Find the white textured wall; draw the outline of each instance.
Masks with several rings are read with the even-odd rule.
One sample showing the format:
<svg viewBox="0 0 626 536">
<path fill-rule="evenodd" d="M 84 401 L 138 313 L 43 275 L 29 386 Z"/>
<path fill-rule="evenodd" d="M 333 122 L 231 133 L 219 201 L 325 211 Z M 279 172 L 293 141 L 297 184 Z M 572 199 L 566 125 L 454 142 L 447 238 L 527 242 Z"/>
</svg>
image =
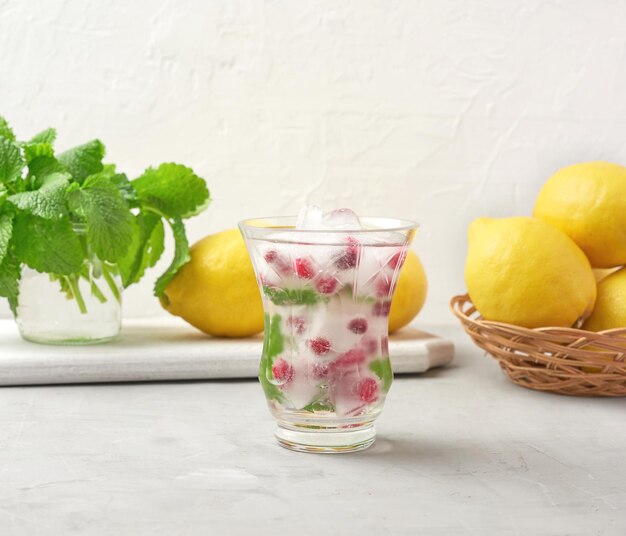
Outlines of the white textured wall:
<svg viewBox="0 0 626 536">
<path fill-rule="evenodd" d="M 98 136 L 107 144 L 109 157 L 133 174 L 160 161 L 183 161 L 207 178 L 215 201 L 208 212 L 190 223 L 191 239 L 234 225 L 245 216 L 294 213 L 308 200 L 330 207 L 351 206 L 359 212 L 418 219 L 424 227 L 415 244 L 425 263 L 431 282 L 423 322 L 452 322 L 446 303 L 451 295 L 463 289 L 462 271 L 468 222 L 479 215 L 527 214 L 541 182 L 558 167 L 578 161 L 601 158 L 626 163 L 626 3 L 622 1 L 368 1 L 98 0 L 0 0 L 0 110 L 23 135 L 51 125 L 59 128 L 61 147 Z M 127 294 L 126 314 L 158 313 L 147 282 Z"/>
</svg>

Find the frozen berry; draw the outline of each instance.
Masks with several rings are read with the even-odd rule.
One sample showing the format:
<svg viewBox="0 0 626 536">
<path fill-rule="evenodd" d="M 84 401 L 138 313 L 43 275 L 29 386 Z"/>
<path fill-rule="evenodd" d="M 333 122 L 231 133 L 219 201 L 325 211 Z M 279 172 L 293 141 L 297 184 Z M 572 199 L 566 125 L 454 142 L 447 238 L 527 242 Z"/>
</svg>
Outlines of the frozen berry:
<svg viewBox="0 0 626 536">
<path fill-rule="evenodd" d="M 378 350 L 378 340 L 374 337 L 369 337 L 367 336 L 360 340 L 362 346 L 368 354 L 376 354 Z"/>
<path fill-rule="evenodd" d="M 322 337 L 318 337 L 310 340 L 309 344 L 312 350 L 315 354 L 319 356 L 323 356 L 327 354 L 330 350 L 331 345 L 328 339 Z"/>
<path fill-rule="evenodd" d="M 266 262 L 271 264 L 272 263 L 277 259 L 278 255 L 277 251 L 275 250 L 269 250 L 264 254 L 264 258 Z"/>
<path fill-rule="evenodd" d="M 295 373 L 293 367 L 286 360 L 281 358 L 274 363 L 272 367 L 272 372 L 275 380 L 280 382 L 285 383 L 291 382 L 294 378 Z"/>
<path fill-rule="evenodd" d="M 376 295 L 379 297 L 386 297 L 390 294 L 392 281 L 388 279 L 383 277 L 381 277 L 376 280 Z"/>
<path fill-rule="evenodd" d="M 312 374 L 315 379 L 321 379 L 329 377 L 330 373 L 330 367 L 328 363 L 317 362 L 312 365 L 311 370 Z"/>
<path fill-rule="evenodd" d="M 363 378 L 357 385 L 357 390 L 359 398 L 361 401 L 369 404 L 374 402 L 378 399 L 378 395 L 379 389 L 378 383 L 375 379 L 371 378 Z"/>
<path fill-rule="evenodd" d="M 335 265 L 338 269 L 345 270 L 353 268 L 356 266 L 358 257 L 358 241 L 351 237 L 347 238 L 348 245 L 344 251 L 341 254 L 335 261 Z"/>
<path fill-rule="evenodd" d="M 349 330 L 356 334 L 362 334 L 366 332 L 368 327 L 368 323 L 366 319 L 361 317 L 356 317 L 351 320 L 348 325 Z"/>
<path fill-rule="evenodd" d="M 365 361 L 366 357 L 365 352 L 362 348 L 353 348 L 342 354 L 335 360 L 334 365 L 336 367 L 343 368 L 347 368 L 355 366 L 360 364 Z"/>
<path fill-rule="evenodd" d="M 296 334 L 300 335 L 304 332 L 306 325 L 304 318 L 300 316 L 289 316 L 286 323 L 288 327 L 292 328 Z"/>
<path fill-rule="evenodd" d="M 383 301 L 381 302 L 377 302 L 374 306 L 373 310 L 373 314 L 380 317 L 385 316 L 389 316 L 390 309 L 391 305 L 391 301 Z"/>
<path fill-rule="evenodd" d="M 312 263 L 309 259 L 303 258 L 296 258 L 294 262 L 295 272 L 298 277 L 302 279 L 312 279 L 315 274 L 314 269 Z"/>
<path fill-rule="evenodd" d="M 291 271 L 289 262 L 285 257 L 281 255 L 275 250 L 269 250 L 264 254 L 264 258 L 267 263 L 272 266 L 275 272 L 281 275 L 288 275 Z"/>
<path fill-rule="evenodd" d="M 402 267 L 406 258 L 406 252 L 400 251 L 396 253 L 395 253 L 388 262 L 387 265 L 393 269 L 395 269 L 398 267 Z"/>
<path fill-rule="evenodd" d="M 316 282 L 316 287 L 319 292 L 323 294 L 330 294 L 334 293 L 337 287 L 338 281 L 334 277 L 330 276 L 321 276 Z"/>
</svg>

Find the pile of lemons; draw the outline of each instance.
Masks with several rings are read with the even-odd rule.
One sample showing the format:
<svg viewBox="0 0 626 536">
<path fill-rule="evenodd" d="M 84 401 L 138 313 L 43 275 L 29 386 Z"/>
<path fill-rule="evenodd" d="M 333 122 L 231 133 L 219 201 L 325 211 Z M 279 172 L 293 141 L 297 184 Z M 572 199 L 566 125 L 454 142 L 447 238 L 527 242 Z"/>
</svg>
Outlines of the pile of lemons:
<svg viewBox="0 0 626 536">
<path fill-rule="evenodd" d="M 626 268 L 622 268 L 626 263 L 626 167 L 606 162 L 588 162 L 574 165 L 561 169 L 546 182 L 537 197 L 532 217 L 515 217 L 498 219 L 482 218 L 475 220 L 469 227 L 469 246 L 465 269 L 466 284 L 471 300 L 484 319 L 509 323 L 530 328 L 553 326 L 580 326 L 584 329 L 598 331 L 626 326 Z"/>
<path fill-rule="evenodd" d="M 224 337 L 244 337 L 256 334 L 263 330 L 264 317 L 262 303 L 252 264 L 240 231 L 235 228 L 204 237 L 190 248 L 191 260 L 180 269 L 165 291 L 166 299 L 161 303 L 171 314 L 179 316 L 198 329 L 210 335 Z M 408 324 L 420 311 L 426 299 L 427 283 L 425 271 L 418 256 L 410 251 L 401 270 L 389 315 L 389 331 L 393 332 Z"/>
</svg>

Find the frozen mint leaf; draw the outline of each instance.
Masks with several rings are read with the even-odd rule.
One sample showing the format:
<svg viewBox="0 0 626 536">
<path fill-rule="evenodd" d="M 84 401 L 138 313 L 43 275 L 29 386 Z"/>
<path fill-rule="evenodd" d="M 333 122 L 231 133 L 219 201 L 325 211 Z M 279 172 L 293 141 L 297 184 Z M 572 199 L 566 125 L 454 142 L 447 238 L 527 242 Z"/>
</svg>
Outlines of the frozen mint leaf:
<svg viewBox="0 0 626 536">
<path fill-rule="evenodd" d="M 8 123 L 4 118 L 0 116 L 0 137 L 6 139 L 10 141 L 15 141 L 15 135 L 13 131 Z"/>
<path fill-rule="evenodd" d="M 390 359 L 388 357 L 375 360 L 370 363 L 370 370 L 379 377 L 383 384 L 382 388 L 385 393 L 388 392 L 393 380 L 393 373 L 391 364 Z"/>
<path fill-rule="evenodd" d="M 12 252 L 9 252 L 0 263 L 0 296 L 7 298 L 12 312 L 15 316 L 17 307 L 19 291 L 19 283 L 21 271 L 20 264 L 16 259 Z"/>
<path fill-rule="evenodd" d="M 118 261 L 118 266 L 122 277 L 122 281 L 125 288 L 139 281 L 143 276 L 147 268 L 154 266 L 164 251 L 164 228 L 161 218 L 157 214 L 149 212 L 144 214 L 143 212 L 134 217 L 135 223 L 132 243 L 126 255 Z"/>
<path fill-rule="evenodd" d="M 273 382 L 274 378 L 272 368 L 274 362 L 274 358 L 282 353 L 284 349 L 284 337 L 281 331 L 281 323 L 282 319 L 280 315 L 276 314 L 270 318 L 269 314 L 265 313 L 264 318 L 264 342 L 259 371 L 259 379 L 267 398 L 271 400 L 274 399 L 280 401 L 285 397 L 282 392 Z"/>
<path fill-rule="evenodd" d="M 68 275 L 79 271 L 83 263 L 83 250 L 79 239 L 68 219 L 50 220 L 27 214 L 19 214 L 14 221 L 13 240 L 17 257 L 31 268 L 40 272 L 62 275 Z"/>
<path fill-rule="evenodd" d="M 72 188 L 68 193 L 70 208 L 77 214 L 85 220 L 86 226 L 87 239 L 94 253 L 102 260 L 114 262 L 125 256 L 133 238 L 133 218 L 126 203 L 118 189 L 111 183 L 106 175 L 93 175 L 88 177 L 80 188 Z"/>
<path fill-rule="evenodd" d="M 170 224 L 172 230 L 175 243 L 175 250 L 173 259 L 170 265 L 167 269 L 157 280 L 155 284 L 154 293 L 157 297 L 162 298 L 167 302 L 167 297 L 164 293 L 165 289 L 181 267 L 190 260 L 188 240 L 185 233 L 185 229 L 181 219 L 177 218 L 170 222 Z"/>
<path fill-rule="evenodd" d="M 81 182 L 88 176 L 102 171 L 103 167 L 102 162 L 105 152 L 104 145 L 97 139 L 73 148 L 58 155 L 58 160 L 72 175 L 77 181 Z"/>
<path fill-rule="evenodd" d="M 21 210 L 46 219 L 57 220 L 67 216 L 66 191 L 69 185 L 70 174 L 66 173 L 55 173 L 46 176 L 38 190 L 17 193 L 8 197 L 7 200 Z"/>
<path fill-rule="evenodd" d="M 37 143 L 29 143 L 31 142 L 22 145 L 27 165 L 36 158 L 41 156 L 50 157 L 54 157 L 54 150 L 52 145 L 48 143 L 43 142 Z"/>
<path fill-rule="evenodd" d="M 140 200 L 145 204 L 154 208 L 167 217 L 172 218 L 187 218 L 200 212 L 207 206 L 209 199 L 209 193 L 205 181 L 199 177 L 189 168 L 179 164 L 171 163 L 163 163 L 156 169 L 148 168 L 144 174 L 131 182 Z"/>
<path fill-rule="evenodd" d="M 311 305 L 317 303 L 320 299 L 320 295 L 312 289 L 285 289 L 276 287 L 272 287 L 265 285 L 263 289 L 264 294 L 276 305 L 282 306 L 287 305 L 293 306 L 298 305 Z"/>
<path fill-rule="evenodd" d="M 5 184 L 5 186 L 15 185 L 21 178 L 24 165 L 24 161 L 16 144 L 5 138 L 0 138 L 0 182 Z"/>
<path fill-rule="evenodd" d="M 6 214 L 2 214 L 0 217 L 0 263 L 2 263 L 7 254 L 10 240 L 12 235 L 13 225 L 13 216 Z"/>
<path fill-rule="evenodd" d="M 52 128 L 48 128 L 39 133 L 32 137 L 29 143 L 33 144 L 37 144 L 42 143 L 53 145 L 56 139 L 56 134 L 57 136 L 56 130 Z"/>
</svg>

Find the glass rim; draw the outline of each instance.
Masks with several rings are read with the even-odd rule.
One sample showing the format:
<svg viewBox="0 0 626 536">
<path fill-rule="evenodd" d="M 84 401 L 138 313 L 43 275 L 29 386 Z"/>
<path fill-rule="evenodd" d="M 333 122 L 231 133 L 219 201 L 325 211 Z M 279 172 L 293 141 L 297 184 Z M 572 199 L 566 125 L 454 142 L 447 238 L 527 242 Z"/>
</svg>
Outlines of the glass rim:
<svg viewBox="0 0 626 536">
<path fill-rule="evenodd" d="M 238 226 L 242 229 L 266 230 L 274 232 L 278 230 L 288 233 L 323 234 L 365 234 L 385 232 L 406 232 L 415 230 L 420 227 L 420 223 L 411 220 L 396 218 L 368 216 L 359 217 L 360 221 L 365 223 L 370 222 L 396 222 L 392 225 L 361 229 L 295 229 L 295 224 L 298 216 L 292 215 L 290 216 L 275 216 L 251 218 L 242 220 L 238 222 Z M 276 225 L 272 226 L 262 225 L 260 223 L 269 221 L 280 222 L 280 219 L 284 221 L 286 225 Z M 291 225 L 286 223 L 291 221 Z M 255 221 L 259 223 L 255 225 Z"/>
</svg>

